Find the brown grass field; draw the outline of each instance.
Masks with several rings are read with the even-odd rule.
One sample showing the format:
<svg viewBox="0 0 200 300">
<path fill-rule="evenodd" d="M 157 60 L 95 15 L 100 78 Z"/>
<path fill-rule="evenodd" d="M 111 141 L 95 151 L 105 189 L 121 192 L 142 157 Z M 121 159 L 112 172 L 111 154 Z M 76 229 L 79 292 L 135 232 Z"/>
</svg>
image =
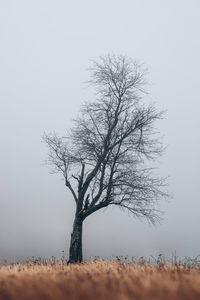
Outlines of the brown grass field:
<svg viewBox="0 0 200 300">
<path fill-rule="evenodd" d="M 154 266 L 144 263 L 134 264 L 136 263 L 127 263 L 108 261 L 94 261 L 71 265 L 51 263 L 53 264 L 35 264 L 31 263 L 0 266 L 0 300 L 25 300 L 34 299 L 39 300 L 68 299 L 73 300 L 80 299 L 95 300 L 102 299 L 115 300 L 142 299 L 157 300 L 155 299 L 169 300 L 200 299 L 200 265 L 193 267 L 181 265 L 175 265 L 159 264 Z"/>
</svg>

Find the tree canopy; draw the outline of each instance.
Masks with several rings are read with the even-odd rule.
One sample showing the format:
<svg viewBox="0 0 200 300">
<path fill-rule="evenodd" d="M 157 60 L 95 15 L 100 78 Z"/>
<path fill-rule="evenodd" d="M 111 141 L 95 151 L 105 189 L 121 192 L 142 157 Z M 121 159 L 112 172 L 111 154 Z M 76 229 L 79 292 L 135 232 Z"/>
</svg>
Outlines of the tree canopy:
<svg viewBox="0 0 200 300">
<path fill-rule="evenodd" d="M 66 187 L 71 191 L 77 207 L 77 212 L 83 219 L 102 208 L 113 205 L 126 209 L 137 217 L 144 217 L 153 223 L 158 219 L 159 215 L 156 204 L 159 199 L 168 196 L 164 190 L 165 180 L 154 175 L 152 167 L 146 162 L 154 160 L 163 152 L 161 140 L 155 129 L 155 121 L 163 117 L 163 111 L 158 111 L 153 103 L 147 104 L 141 99 L 145 91 L 145 80 L 146 70 L 136 62 L 123 56 L 105 56 L 94 62 L 90 69 L 91 73 L 90 84 L 95 87 L 96 99 L 92 102 L 87 102 L 82 106 L 79 117 L 74 121 L 74 125 L 65 136 L 60 137 L 55 134 L 44 134 L 44 140 L 49 148 L 49 163 L 54 166 L 54 171 L 62 173 L 64 177 Z"/>
</svg>

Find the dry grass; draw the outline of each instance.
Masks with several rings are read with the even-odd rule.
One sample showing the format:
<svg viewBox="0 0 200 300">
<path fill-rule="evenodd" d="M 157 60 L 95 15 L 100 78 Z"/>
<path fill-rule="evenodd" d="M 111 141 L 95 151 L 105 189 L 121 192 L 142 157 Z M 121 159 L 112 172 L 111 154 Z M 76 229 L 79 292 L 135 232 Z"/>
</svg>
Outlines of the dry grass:
<svg viewBox="0 0 200 300">
<path fill-rule="evenodd" d="M 200 299 L 200 270 L 199 266 L 192 268 L 188 266 L 172 266 L 165 264 L 161 264 L 154 266 L 143 263 L 141 264 L 125 263 L 106 261 L 96 261 L 76 265 L 56 264 L 33 264 L 0 266 L 0 299 L 12 300 L 10 299 L 22 300 L 37 299 L 35 300 L 47 299 L 56 299 L 60 300 L 65 299 L 97 300 L 100 299 L 117 300 L 140 299 L 157 300 L 155 299 L 169 300 Z"/>
</svg>

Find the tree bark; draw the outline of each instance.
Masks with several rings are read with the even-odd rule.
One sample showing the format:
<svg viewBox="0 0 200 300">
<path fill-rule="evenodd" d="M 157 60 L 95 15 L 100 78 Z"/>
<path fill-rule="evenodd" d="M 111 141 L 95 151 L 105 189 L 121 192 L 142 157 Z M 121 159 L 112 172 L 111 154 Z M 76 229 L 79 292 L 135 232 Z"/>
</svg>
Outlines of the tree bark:
<svg viewBox="0 0 200 300">
<path fill-rule="evenodd" d="M 82 252 L 82 229 L 83 219 L 82 219 L 79 217 L 75 216 L 75 219 L 73 225 L 73 230 L 71 234 L 71 238 L 69 254 L 69 259 L 68 263 L 75 263 L 82 262 L 83 257 Z"/>
</svg>

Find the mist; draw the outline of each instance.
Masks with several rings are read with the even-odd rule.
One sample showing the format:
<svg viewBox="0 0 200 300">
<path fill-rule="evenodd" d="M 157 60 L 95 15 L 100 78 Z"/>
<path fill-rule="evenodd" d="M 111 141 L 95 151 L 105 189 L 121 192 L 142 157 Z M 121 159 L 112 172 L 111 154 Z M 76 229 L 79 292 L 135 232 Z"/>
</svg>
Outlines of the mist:
<svg viewBox="0 0 200 300">
<path fill-rule="evenodd" d="M 200 254 L 200 241 L 198 237 L 200 204 L 199 200 L 200 162 L 199 158 L 200 144 L 198 129 L 200 125 L 199 82 L 200 74 L 199 1 L 171 1 L 146 0 L 122 1 L 60 1 L 45 0 L 25 1 L 0 1 L 0 114 L 1 136 L 0 159 L 0 184 L 1 188 L 0 207 L 0 260 L 19 260 L 34 256 L 47 257 L 52 256 L 61 257 L 63 250 L 67 257 L 75 208 L 72 197 L 66 189 L 62 176 L 49 174 L 50 170 L 45 163 L 47 156 L 47 150 L 41 139 L 43 133 L 54 131 L 62 136 L 71 127 L 82 103 L 86 101 L 94 100 L 95 93 L 87 84 L 91 60 L 108 53 L 126 55 L 142 63 L 148 70 L 148 90 L 147 101 L 156 103 L 157 109 L 167 109 L 165 119 L 156 124 L 163 137 L 163 142 L 168 148 L 158 162 L 160 176 L 170 176 L 168 189 L 173 198 L 160 204 L 160 209 L 164 212 L 161 223 L 153 226 L 135 219 L 127 213 L 110 207 L 91 216 L 86 220 L 83 230 L 83 246 L 84 258 L 99 256 L 105 258 L 113 257 L 117 255 L 144 256 L 163 254 L 170 257 L 175 250 L 180 257 L 189 256 L 193 257 Z"/>
</svg>

